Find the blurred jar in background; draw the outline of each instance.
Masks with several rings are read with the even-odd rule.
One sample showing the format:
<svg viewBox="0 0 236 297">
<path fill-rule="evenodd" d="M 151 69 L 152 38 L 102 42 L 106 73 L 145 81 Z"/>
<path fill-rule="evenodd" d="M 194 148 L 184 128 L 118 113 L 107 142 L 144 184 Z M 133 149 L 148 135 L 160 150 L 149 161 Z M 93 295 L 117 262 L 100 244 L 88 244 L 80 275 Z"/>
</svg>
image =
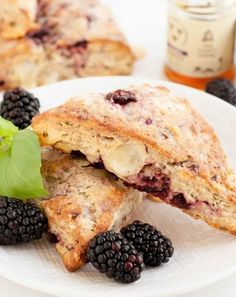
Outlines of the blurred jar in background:
<svg viewBox="0 0 236 297">
<path fill-rule="evenodd" d="M 234 79 L 234 53 L 235 39 L 236 17 L 236 0 L 169 0 L 168 22 L 167 59 L 165 68 L 165 72 L 168 78 L 176 82 L 203 89 L 208 81 L 216 77 L 221 77 L 230 79 Z"/>
</svg>

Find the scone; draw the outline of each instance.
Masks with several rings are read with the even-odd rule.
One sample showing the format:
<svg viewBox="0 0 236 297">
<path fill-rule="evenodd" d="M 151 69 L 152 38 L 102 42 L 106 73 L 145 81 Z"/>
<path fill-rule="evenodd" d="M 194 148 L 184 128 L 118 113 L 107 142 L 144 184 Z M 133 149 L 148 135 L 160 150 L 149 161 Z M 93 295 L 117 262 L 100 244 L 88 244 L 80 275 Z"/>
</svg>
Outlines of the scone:
<svg viewBox="0 0 236 297">
<path fill-rule="evenodd" d="M 49 225 L 49 232 L 55 235 L 57 239 L 56 248 L 63 260 L 64 264 L 69 271 L 75 271 L 86 262 L 85 257 L 89 241 L 98 233 L 112 229 L 117 230 L 121 224 L 128 220 L 135 209 L 142 199 L 142 194 L 135 190 L 125 187 L 116 177 L 102 169 L 97 169 L 91 166 L 86 159 L 75 156 L 69 154 L 65 154 L 49 148 L 44 148 L 42 154 L 42 174 L 45 186 L 49 192 L 49 196 L 45 199 L 38 201 L 38 205 L 42 208 L 47 217 Z"/>
<path fill-rule="evenodd" d="M 42 144 L 51 145 L 66 152 L 77 150 L 81 151 L 91 163 L 101 161 L 105 168 L 124 181 L 124 184 L 152 195 L 171 205 L 179 208 L 190 215 L 205 221 L 212 226 L 236 234 L 236 200 L 235 177 L 214 131 L 204 119 L 194 110 L 186 99 L 176 97 L 163 87 L 153 87 L 145 85 L 138 87 L 131 87 L 124 90 L 119 90 L 106 94 L 92 94 L 82 95 L 70 100 L 63 105 L 45 112 L 34 118 L 32 127 L 38 134 Z"/>
<path fill-rule="evenodd" d="M 112 17 L 111 12 L 107 6 L 103 5 L 97 0 L 59 0 L 55 1 L 47 0 L 41 0 L 41 14 L 39 18 L 39 22 L 42 28 L 48 33 L 45 37 L 45 46 L 46 50 L 52 53 L 54 48 L 55 53 L 59 54 L 61 61 L 70 59 L 70 64 L 73 65 L 75 75 L 82 76 L 112 75 L 119 74 L 129 74 L 132 70 L 134 59 L 134 55 L 126 41 L 118 26 Z"/>
<path fill-rule="evenodd" d="M 31 30 L 37 30 L 39 26 L 36 24 L 35 20 L 37 12 L 37 0 L 5 0 L 1 2 L 0 17 L 0 39 L 16 39 L 25 36 L 26 33 Z"/>
<path fill-rule="evenodd" d="M 44 50 L 41 45 L 37 45 L 31 40 L 20 38 L 17 40 L 0 40 L 0 88 L 9 89 L 15 86 L 24 86 L 31 87 L 35 86 L 36 81 L 40 83 L 43 79 L 46 68 L 47 70 L 45 63 L 46 59 L 46 55 Z"/>
<path fill-rule="evenodd" d="M 33 14 L 29 8 L 30 1 L 22 0 L 7 0 L 5 5 L 11 13 L 7 14 L 8 19 L 4 20 L 0 13 L 0 23 L 2 18 L 5 27 L 12 23 L 14 24 L 13 28 L 5 29 L 0 38 L 1 49 L 0 50 L 0 56 L 5 58 L 0 59 L 0 88 L 7 89 L 19 86 L 29 88 L 61 80 L 69 79 L 83 76 L 120 75 L 130 74 L 132 70 L 135 59 L 134 55 L 124 36 L 115 22 L 109 9 L 97 0 L 37 0 L 36 5 L 37 13 Z M 28 75 L 28 70 L 23 77 L 21 70 L 24 68 L 31 69 L 34 75 Z M 21 21 L 18 25 L 18 20 L 24 17 L 28 19 L 31 14 L 31 22 Z M 8 48 L 12 48 L 12 44 L 16 44 L 16 50 L 8 52 Z M 23 2 L 20 7 L 18 2 Z M 27 45 L 23 49 L 22 44 Z M 34 57 L 38 52 L 38 57 Z"/>
</svg>

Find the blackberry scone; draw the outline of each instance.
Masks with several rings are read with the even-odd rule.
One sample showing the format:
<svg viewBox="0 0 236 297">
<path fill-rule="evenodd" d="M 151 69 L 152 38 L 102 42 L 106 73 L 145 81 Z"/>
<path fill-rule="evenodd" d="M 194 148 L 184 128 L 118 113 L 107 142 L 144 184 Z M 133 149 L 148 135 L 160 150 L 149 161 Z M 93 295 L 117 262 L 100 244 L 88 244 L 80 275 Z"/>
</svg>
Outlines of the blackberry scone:
<svg viewBox="0 0 236 297">
<path fill-rule="evenodd" d="M 15 87 L 22 87 L 29 88 L 61 80 L 87 76 L 108 75 L 121 75 L 130 74 L 135 60 L 135 57 L 124 36 L 115 22 L 109 9 L 97 0 L 38 0 L 35 4 L 34 9 L 29 5 L 29 1 L 23 0 L 15 0 L 15 2 L 23 2 L 20 7 L 16 4 L 8 5 L 8 20 L 3 21 L 4 25 L 14 24 L 12 31 L 17 33 L 15 35 L 9 31 L 8 35 L 0 40 L 1 45 L 0 54 L 0 88 L 7 89 Z M 32 23 L 26 24 L 21 28 L 18 24 L 17 12 L 21 16 L 30 15 Z M 12 3 L 13 0 L 6 0 L 6 3 Z M 32 75 L 28 75 L 32 69 Z M 12 35 L 12 38 L 5 38 Z M 25 10 L 21 7 L 25 5 Z M 17 21 L 13 22 L 16 17 Z"/>
<path fill-rule="evenodd" d="M 31 30 L 37 30 L 39 26 L 36 24 L 35 20 L 37 12 L 37 0 L 5 0 L 1 2 L 0 19 L 0 39 L 14 39 L 19 38 L 25 36 L 26 33 Z"/>
<path fill-rule="evenodd" d="M 44 184 L 50 194 L 44 200 L 38 200 L 38 204 L 43 210 L 48 220 L 50 236 L 54 243 L 58 252 L 62 258 L 64 264 L 69 271 L 75 271 L 86 262 L 86 254 L 88 245 L 91 239 L 100 232 L 111 230 L 118 230 L 122 223 L 125 223 L 142 200 L 142 193 L 126 187 L 113 175 L 102 169 L 98 169 L 98 163 L 91 166 L 87 160 L 75 153 L 71 154 L 66 154 L 51 148 L 42 148 L 42 173 Z"/>
<path fill-rule="evenodd" d="M 214 131 L 204 119 L 194 110 L 186 99 L 176 97 L 163 87 L 155 87 L 144 85 L 139 87 L 132 87 L 103 94 L 102 93 L 82 95 L 72 99 L 63 105 L 43 113 L 33 119 L 32 127 L 38 134 L 42 144 L 51 145 L 65 152 L 76 150 L 81 151 L 91 163 L 102 162 L 105 168 L 123 180 L 124 184 L 152 195 L 171 205 L 179 208 L 191 216 L 204 220 L 211 226 L 236 234 L 236 198 L 235 177 Z"/>
</svg>

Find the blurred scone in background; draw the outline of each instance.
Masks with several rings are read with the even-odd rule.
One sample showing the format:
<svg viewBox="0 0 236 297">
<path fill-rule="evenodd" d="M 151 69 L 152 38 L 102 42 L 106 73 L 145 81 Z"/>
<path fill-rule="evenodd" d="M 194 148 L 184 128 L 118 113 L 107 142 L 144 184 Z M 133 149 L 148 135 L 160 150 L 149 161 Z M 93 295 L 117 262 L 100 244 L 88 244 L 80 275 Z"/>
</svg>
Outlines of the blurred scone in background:
<svg viewBox="0 0 236 297">
<path fill-rule="evenodd" d="M 67 79 L 87 76 L 110 75 L 126 75 L 131 73 L 135 59 L 135 56 L 118 26 L 113 19 L 112 15 L 108 7 L 96 0 L 5 0 L 1 3 L 0 18 L 0 89 L 9 89 L 15 87 L 20 87 L 31 88 L 36 86 Z"/>
</svg>

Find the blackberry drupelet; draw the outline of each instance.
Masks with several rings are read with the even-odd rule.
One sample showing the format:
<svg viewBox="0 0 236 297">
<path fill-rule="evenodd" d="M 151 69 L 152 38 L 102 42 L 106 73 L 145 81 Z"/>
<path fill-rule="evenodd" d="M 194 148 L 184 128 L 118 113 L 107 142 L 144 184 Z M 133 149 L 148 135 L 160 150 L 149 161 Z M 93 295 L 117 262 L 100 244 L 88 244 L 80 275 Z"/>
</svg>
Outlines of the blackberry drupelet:
<svg viewBox="0 0 236 297">
<path fill-rule="evenodd" d="M 133 245 L 124 238 L 122 236 L 120 233 L 116 233 L 111 231 L 106 231 L 108 232 L 103 232 L 93 238 L 90 242 L 87 252 L 87 260 L 91 262 L 93 266 L 97 269 L 102 273 L 106 273 L 107 276 L 121 282 L 126 283 L 130 283 L 135 281 L 140 278 L 140 274 L 143 269 L 143 259 L 142 255 L 137 252 Z"/>
<path fill-rule="evenodd" d="M 226 101 L 231 104 L 236 106 L 236 90 L 233 84 L 228 80 L 219 78 L 220 79 L 216 79 L 209 82 L 206 87 L 206 92 L 216 96 Z"/>
<path fill-rule="evenodd" d="M 131 102 L 137 102 L 137 100 L 134 93 L 130 92 L 131 91 L 121 90 L 116 90 L 116 91 L 108 93 L 105 98 L 111 102 L 121 105 L 125 105 Z"/>
<path fill-rule="evenodd" d="M 25 203 L 17 199 L 0 196 L 0 245 L 7 245 L 14 244 L 22 242 L 27 242 L 41 238 L 43 233 L 47 230 L 47 221 L 39 208 L 33 204 L 29 202 Z"/>
<path fill-rule="evenodd" d="M 3 100 L 0 106 L 0 114 L 3 118 L 12 122 L 16 126 L 20 129 L 23 129 L 29 126 L 33 117 L 39 112 L 40 104 L 38 99 L 34 97 L 34 95 L 21 88 L 16 88 L 10 91 L 6 91 L 3 96 Z"/>
<path fill-rule="evenodd" d="M 149 224 L 138 221 L 134 221 L 133 223 L 121 229 L 121 233 L 128 241 L 132 242 L 138 252 L 139 252 L 143 255 L 144 263 L 150 266 L 158 266 L 169 261 L 169 258 L 173 255 L 174 249 L 170 240 L 166 237 L 162 235 L 160 231 L 159 231 L 153 226 Z"/>
</svg>

